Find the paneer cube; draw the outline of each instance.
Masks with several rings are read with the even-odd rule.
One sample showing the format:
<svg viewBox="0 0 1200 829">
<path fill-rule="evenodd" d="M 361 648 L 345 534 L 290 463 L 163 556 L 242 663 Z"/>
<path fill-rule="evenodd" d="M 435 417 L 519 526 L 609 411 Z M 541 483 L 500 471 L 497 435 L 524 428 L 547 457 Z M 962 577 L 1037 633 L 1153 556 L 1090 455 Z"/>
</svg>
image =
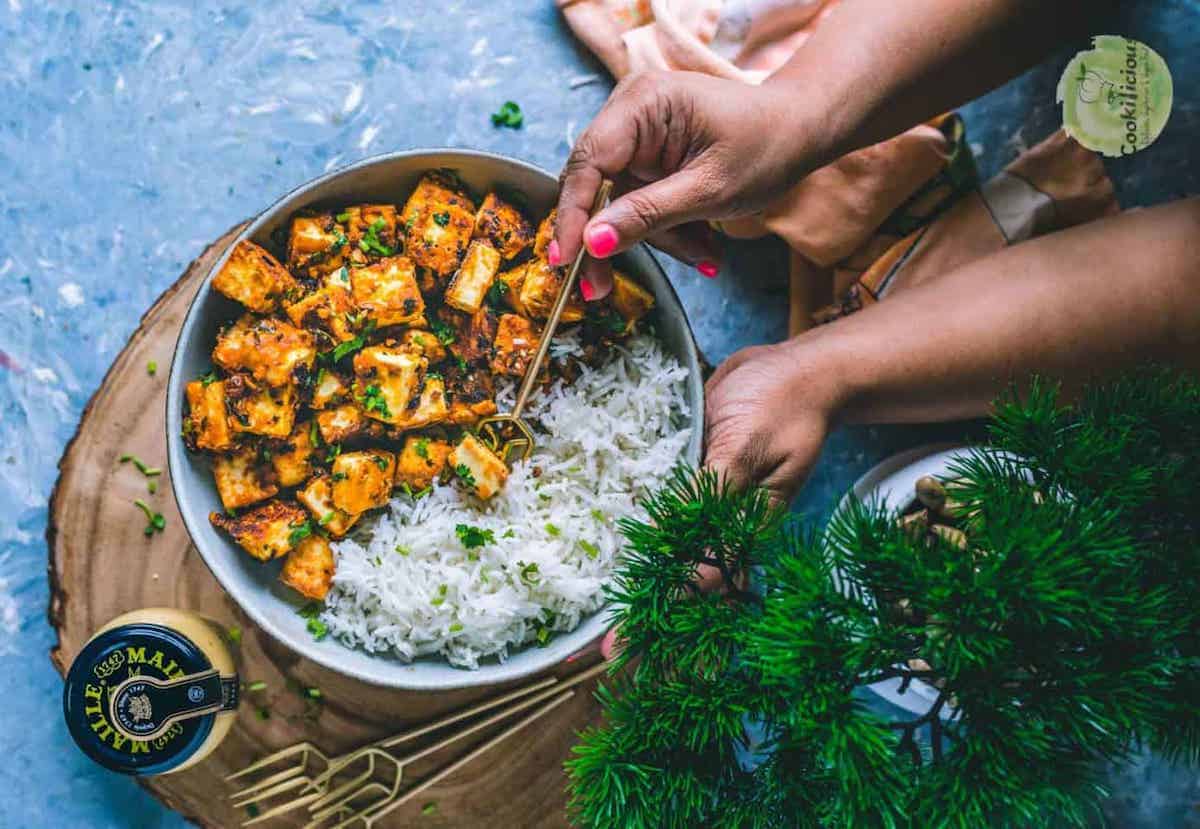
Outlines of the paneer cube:
<svg viewBox="0 0 1200 829">
<path fill-rule="evenodd" d="M 350 394 L 350 383 L 332 370 L 322 369 L 318 371 L 317 378 L 312 391 L 312 397 L 310 403 L 311 408 L 318 410 L 343 402 Z"/>
<path fill-rule="evenodd" d="M 413 261 L 407 257 L 397 256 L 383 259 L 370 266 L 350 269 L 353 301 L 359 310 L 378 327 L 411 324 L 423 319 L 425 304 L 416 282 Z"/>
<path fill-rule="evenodd" d="M 368 417 L 358 405 L 352 402 L 348 402 L 341 405 L 319 411 L 316 416 L 320 437 L 325 444 L 339 444 L 346 441 L 382 436 L 382 427 L 375 421 Z"/>
<path fill-rule="evenodd" d="M 286 313 L 294 326 L 310 330 L 317 329 L 325 332 L 336 341 L 343 342 L 352 339 L 356 334 L 351 318 L 356 311 L 349 289 L 348 268 L 342 267 L 333 272 L 327 280 L 327 284 L 286 307 Z"/>
<path fill-rule="evenodd" d="M 312 474 L 312 459 L 315 449 L 312 443 L 312 433 L 315 425 L 314 421 L 305 421 L 297 424 L 292 433 L 284 444 L 276 447 L 270 451 L 271 462 L 279 485 L 283 487 L 295 487 L 305 482 Z"/>
<path fill-rule="evenodd" d="M 293 384 L 273 388 L 253 380 L 248 375 L 236 374 L 225 380 L 225 393 L 233 431 L 286 439 L 291 434 L 294 426 L 298 399 L 297 386 Z"/>
<path fill-rule="evenodd" d="M 323 213 L 314 215 L 293 217 L 290 228 L 287 257 L 288 268 L 303 278 L 311 280 L 318 279 L 342 266 L 346 261 L 346 256 L 349 251 L 349 238 L 330 213 Z"/>
<path fill-rule="evenodd" d="M 361 514 L 351 514 L 337 508 L 333 503 L 331 478 L 327 475 L 319 475 L 310 479 L 303 489 L 297 491 L 296 497 L 310 512 L 314 521 L 333 537 L 339 538 L 345 535 L 358 520 Z"/>
<path fill-rule="evenodd" d="M 506 304 L 520 315 L 529 316 L 528 311 L 520 300 L 520 293 L 524 283 L 528 269 L 530 263 L 524 263 L 512 269 L 502 272 L 497 276 L 497 280 L 504 285 L 503 298 Z"/>
<path fill-rule="evenodd" d="M 449 455 L 449 462 L 460 479 L 482 499 L 489 499 L 500 491 L 508 477 L 508 469 L 504 462 L 475 436 L 467 433 Z"/>
<path fill-rule="evenodd" d="M 226 296 L 239 302 L 252 311 L 262 314 L 272 313 L 280 307 L 281 302 L 298 294 L 300 289 L 295 279 L 268 251 L 251 241 L 245 240 L 237 244 L 213 280 L 212 287 Z"/>
<path fill-rule="evenodd" d="M 494 398 L 494 383 L 491 375 L 487 370 L 469 366 L 465 371 L 456 366 L 448 366 L 445 371 L 446 386 L 449 405 L 448 422 L 458 425 L 468 425 L 476 422 L 482 417 L 490 416 L 498 411 Z"/>
<path fill-rule="evenodd" d="M 448 416 L 449 412 L 444 380 L 440 375 L 427 372 L 419 397 L 414 399 L 393 425 L 400 429 L 413 429 L 420 428 L 444 421 Z"/>
<path fill-rule="evenodd" d="M 317 533 L 303 539 L 288 554 L 280 573 L 280 581 L 308 598 L 320 601 L 324 600 L 331 587 L 336 565 L 332 548 L 327 539 Z"/>
<path fill-rule="evenodd" d="M 417 435 L 407 435 L 398 459 L 395 486 L 406 486 L 411 493 L 418 493 L 431 486 L 444 470 L 453 447 L 448 441 Z"/>
<path fill-rule="evenodd" d="M 402 216 L 406 230 L 406 253 L 417 265 L 428 268 L 440 279 L 445 280 L 456 270 L 466 250 L 474 228 L 475 206 L 453 178 L 441 173 L 429 173 L 422 178 L 403 209 Z"/>
<path fill-rule="evenodd" d="M 385 204 L 362 204 L 348 207 L 334 218 L 345 228 L 345 232 L 352 246 L 369 256 L 391 256 L 399 249 L 398 217 L 395 205 Z"/>
<path fill-rule="evenodd" d="M 383 506 L 387 503 L 395 476 L 395 457 L 392 452 L 376 449 L 339 454 L 331 466 L 332 498 L 334 506 L 352 515 L 360 514 L 370 509 Z"/>
<path fill-rule="evenodd" d="M 439 309 L 439 320 L 453 328 L 453 339 L 447 348 L 456 357 L 471 365 L 488 363 L 491 358 L 491 351 L 498 321 L 495 312 L 490 308 L 485 306 L 473 314 L 468 315 L 448 308 Z"/>
<path fill-rule="evenodd" d="M 353 359 L 355 373 L 354 394 L 366 416 L 382 422 L 395 425 L 399 421 L 416 397 L 428 361 L 406 349 L 383 346 L 373 346 L 362 350 Z"/>
<path fill-rule="evenodd" d="M 215 363 L 230 372 L 246 371 L 255 379 L 274 387 L 281 387 L 302 379 L 312 367 L 316 354 L 313 335 L 282 320 L 273 318 L 255 318 L 247 314 L 219 334 L 212 356 Z"/>
<path fill-rule="evenodd" d="M 542 220 L 537 229 L 534 241 L 534 257 L 542 259 L 547 259 L 547 251 L 549 243 L 553 240 L 556 228 L 557 211 L 554 209 Z"/>
<path fill-rule="evenodd" d="M 224 508 L 228 511 L 239 509 L 274 496 L 279 490 L 273 471 L 257 448 L 248 445 L 234 452 L 214 457 L 212 467 L 215 485 Z"/>
<path fill-rule="evenodd" d="M 534 228 L 519 209 L 500 198 L 495 192 L 490 192 L 485 198 L 476 216 L 474 232 L 475 239 L 488 239 L 505 260 L 511 260 L 532 244 L 534 237 Z"/>
<path fill-rule="evenodd" d="M 494 346 L 494 356 L 491 363 L 491 370 L 495 374 L 519 377 L 523 376 L 538 347 L 539 335 L 532 322 L 526 318 L 513 314 L 502 314 L 499 320 Z"/>
<path fill-rule="evenodd" d="M 184 424 L 185 438 L 191 448 L 219 452 L 232 448 L 235 442 L 227 414 L 224 381 L 195 380 L 187 384 L 185 392 L 188 404 L 188 414 Z"/>
<path fill-rule="evenodd" d="M 234 517 L 210 512 L 210 523 L 230 534 L 252 557 L 264 561 L 285 555 L 299 539 L 295 537 L 296 531 L 308 522 L 308 513 L 296 503 L 272 500 L 241 515 Z"/>
<path fill-rule="evenodd" d="M 519 296 L 519 303 L 525 314 L 533 318 L 544 319 L 548 318 L 562 285 L 564 276 L 560 269 L 553 268 L 540 258 L 529 262 Z M 568 301 L 561 316 L 561 322 L 569 324 L 583 319 L 585 307 L 576 287 Z"/>
<path fill-rule="evenodd" d="M 403 333 L 398 341 L 400 347 L 410 350 L 419 355 L 425 357 L 430 364 L 440 362 L 446 358 L 447 352 L 438 337 L 431 331 L 410 328 Z"/>
<path fill-rule="evenodd" d="M 609 299 L 612 305 L 626 322 L 626 331 L 631 330 L 636 322 L 646 315 L 654 307 L 655 301 L 654 295 L 634 280 L 619 271 L 613 271 L 613 288 Z"/>
<path fill-rule="evenodd" d="M 500 253 L 488 242 L 477 239 L 471 242 L 461 265 L 446 289 L 444 300 L 446 304 L 461 311 L 472 314 L 478 311 L 482 305 L 486 294 L 498 271 L 501 259 Z"/>
</svg>

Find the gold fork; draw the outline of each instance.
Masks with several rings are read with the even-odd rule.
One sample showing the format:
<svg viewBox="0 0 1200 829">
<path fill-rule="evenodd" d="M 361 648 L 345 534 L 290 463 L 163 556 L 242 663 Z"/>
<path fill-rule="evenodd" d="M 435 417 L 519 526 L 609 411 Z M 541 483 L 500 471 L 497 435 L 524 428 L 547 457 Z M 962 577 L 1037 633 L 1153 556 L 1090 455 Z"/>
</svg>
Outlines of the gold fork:
<svg viewBox="0 0 1200 829">
<path fill-rule="evenodd" d="M 350 764 L 357 756 L 372 749 L 393 747 L 539 691 L 557 683 L 557 678 L 551 677 L 490 699 L 404 733 L 387 737 L 337 757 L 330 758 L 308 740 L 275 752 L 226 777 L 226 783 L 242 779 L 287 760 L 296 759 L 291 764 L 228 796 L 236 807 L 261 806 L 278 795 L 294 791 L 301 792 L 295 799 L 271 807 L 243 825 L 261 822 L 316 800 L 324 795 L 324 790 L 315 786 L 317 778 L 328 780 L 322 773 L 334 766 L 340 768 Z"/>
<path fill-rule="evenodd" d="M 510 453 L 519 449 L 522 459 L 527 459 L 534 449 L 535 439 L 532 431 L 521 416 L 529 396 L 537 383 L 540 371 L 583 262 L 587 254 L 586 247 L 581 245 L 580 250 L 567 273 L 543 330 L 535 353 L 527 368 L 511 412 L 491 416 L 480 420 L 477 429 L 479 437 L 488 448 L 507 463 Z M 604 180 L 599 188 L 589 215 L 595 215 L 607 202 L 613 186 L 612 181 Z"/>
<path fill-rule="evenodd" d="M 399 794 L 404 768 L 413 762 L 510 716 L 596 676 L 607 667 L 603 662 L 562 681 L 550 677 L 472 706 L 406 732 L 382 739 L 332 759 L 310 742 L 303 742 L 277 751 L 226 777 L 228 783 L 270 768 L 283 761 L 295 758 L 295 762 L 230 795 L 233 805 L 240 808 L 252 806 L 263 810 L 241 825 L 248 826 L 260 823 L 306 805 L 321 814 L 315 825 L 339 812 L 358 815 L 372 808 L 380 808 Z M 419 751 L 413 756 L 397 759 L 386 750 L 514 701 L 519 702 L 483 721 L 451 734 L 432 747 Z M 341 783 L 331 792 L 329 786 L 346 769 L 365 759 L 367 768 L 347 782 Z M 392 764 L 393 778 L 390 786 L 373 780 L 378 762 Z M 365 807 L 353 807 L 353 803 L 372 793 L 380 795 Z M 292 792 L 294 797 L 268 806 L 268 801 Z M 520 728 L 524 721 L 499 735 L 505 736 Z"/>
</svg>

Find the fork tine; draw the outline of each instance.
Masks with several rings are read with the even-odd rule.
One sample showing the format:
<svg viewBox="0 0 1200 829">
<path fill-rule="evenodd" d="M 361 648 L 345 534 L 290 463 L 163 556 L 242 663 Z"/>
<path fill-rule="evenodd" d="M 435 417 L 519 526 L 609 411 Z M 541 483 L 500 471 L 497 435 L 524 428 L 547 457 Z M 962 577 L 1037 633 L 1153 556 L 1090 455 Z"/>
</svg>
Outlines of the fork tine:
<svg viewBox="0 0 1200 829">
<path fill-rule="evenodd" d="M 245 791 L 229 798 L 233 806 L 240 807 L 253 803 L 259 803 L 272 797 L 277 794 L 298 789 L 302 791 L 310 785 L 312 779 L 305 775 L 281 781 L 272 786 L 252 791 Z"/>
<path fill-rule="evenodd" d="M 224 779 L 228 782 L 262 769 L 294 754 L 310 752 L 325 759 L 325 755 L 312 743 L 305 741 L 282 749 L 264 757 L 239 771 L 227 775 Z"/>
<path fill-rule="evenodd" d="M 333 777 L 326 776 L 316 782 L 317 787 L 325 789 L 324 793 L 315 803 L 310 806 L 310 811 L 326 807 L 332 802 L 342 797 L 347 792 L 351 792 L 371 779 L 375 773 L 376 765 L 376 758 L 389 760 L 393 765 L 398 765 L 393 757 L 375 746 L 369 746 L 355 752 L 350 763 L 355 763 L 364 758 L 368 759 L 367 767 L 354 778 L 331 789 L 327 788 Z"/>
<path fill-rule="evenodd" d="M 284 769 L 252 785 L 239 790 L 228 795 L 231 800 L 244 797 L 262 789 L 268 788 L 281 782 L 301 777 L 307 782 L 311 782 L 310 776 L 303 774 L 307 769 L 307 762 L 303 762 L 297 765 Z"/>
<path fill-rule="evenodd" d="M 287 813 L 303 806 L 318 795 L 315 793 L 307 795 L 303 795 L 297 798 L 286 801 L 261 812 L 257 815 L 240 825 L 244 827 L 258 824 Z"/>
<path fill-rule="evenodd" d="M 319 822 L 326 820 L 340 812 L 362 812 L 369 808 L 373 808 L 389 801 L 399 794 L 400 779 L 398 777 L 391 787 L 377 781 L 372 781 L 338 802 L 327 806 L 312 813 L 313 820 Z M 351 804 L 369 793 L 377 793 L 383 795 L 364 806 L 352 808 Z"/>
</svg>

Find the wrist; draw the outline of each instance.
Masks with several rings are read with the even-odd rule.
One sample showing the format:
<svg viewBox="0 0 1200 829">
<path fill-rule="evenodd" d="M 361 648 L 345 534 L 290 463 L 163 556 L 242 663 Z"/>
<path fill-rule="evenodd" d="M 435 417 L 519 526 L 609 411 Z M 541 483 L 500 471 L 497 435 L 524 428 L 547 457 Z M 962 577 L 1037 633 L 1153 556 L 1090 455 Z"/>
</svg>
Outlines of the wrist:
<svg viewBox="0 0 1200 829">
<path fill-rule="evenodd" d="M 790 399 L 803 401 L 805 406 L 820 411 L 830 427 L 845 421 L 857 396 L 858 371 L 850 358 L 849 350 L 832 329 L 821 327 L 804 333 L 780 344 L 780 348 L 786 351 L 785 358 L 789 373 L 786 384 Z"/>
</svg>

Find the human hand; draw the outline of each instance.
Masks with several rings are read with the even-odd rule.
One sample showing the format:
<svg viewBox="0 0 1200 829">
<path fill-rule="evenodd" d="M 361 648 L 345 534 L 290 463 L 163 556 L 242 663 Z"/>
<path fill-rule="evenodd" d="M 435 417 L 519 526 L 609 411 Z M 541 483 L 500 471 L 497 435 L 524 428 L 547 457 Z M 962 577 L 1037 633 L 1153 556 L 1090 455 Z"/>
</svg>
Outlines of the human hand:
<svg viewBox="0 0 1200 829">
<path fill-rule="evenodd" d="M 735 353 L 720 366 L 705 385 L 705 465 L 737 487 L 760 486 L 766 488 L 775 502 L 785 504 L 795 497 L 815 463 L 834 418 L 839 400 L 836 373 L 815 363 L 805 354 L 803 340 L 793 340 L 775 345 L 750 347 Z"/>
<path fill-rule="evenodd" d="M 555 239 L 547 254 L 552 265 L 574 260 L 583 239 L 591 256 L 581 277 L 581 291 L 586 300 L 602 299 L 611 289 L 611 269 L 605 260 L 643 240 L 691 264 L 708 277 L 716 276 L 720 255 L 704 219 L 731 219 L 761 208 L 805 172 L 808 156 L 803 137 L 786 128 L 787 100 L 776 91 L 692 72 L 651 72 L 628 77 L 617 86 L 606 105 L 576 143 L 562 175 Z M 620 196 L 593 218 L 587 216 L 602 179 L 613 179 Z"/>
</svg>

